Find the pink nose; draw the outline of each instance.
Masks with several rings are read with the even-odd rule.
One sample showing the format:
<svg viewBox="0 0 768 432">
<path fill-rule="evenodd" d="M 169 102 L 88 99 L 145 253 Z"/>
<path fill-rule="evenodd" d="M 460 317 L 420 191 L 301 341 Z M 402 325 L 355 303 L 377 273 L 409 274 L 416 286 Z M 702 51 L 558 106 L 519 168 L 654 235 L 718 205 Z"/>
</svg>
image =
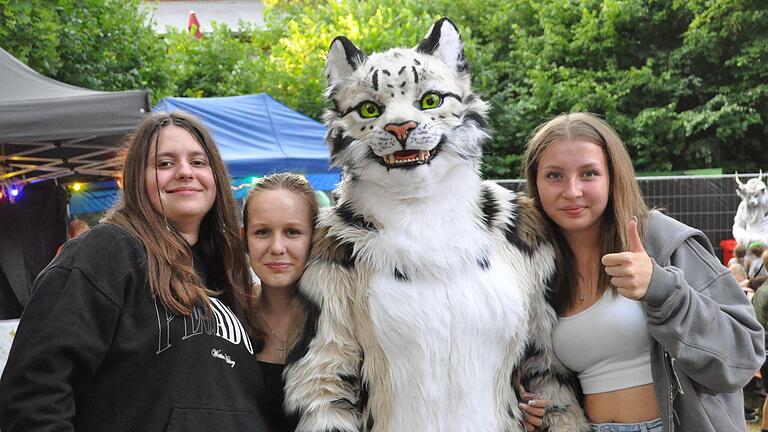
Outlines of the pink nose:
<svg viewBox="0 0 768 432">
<path fill-rule="evenodd" d="M 397 124 L 391 123 L 385 126 L 384 130 L 394 135 L 398 141 L 402 144 L 404 144 L 407 138 L 410 131 L 416 128 L 418 124 L 413 121 Z"/>
</svg>

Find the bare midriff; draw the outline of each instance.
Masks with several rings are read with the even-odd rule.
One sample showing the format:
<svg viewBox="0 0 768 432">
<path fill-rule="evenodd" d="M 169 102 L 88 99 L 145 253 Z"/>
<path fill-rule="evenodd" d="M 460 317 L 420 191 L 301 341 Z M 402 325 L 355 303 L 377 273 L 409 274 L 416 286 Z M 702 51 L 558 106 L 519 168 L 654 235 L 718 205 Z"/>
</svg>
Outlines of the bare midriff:
<svg viewBox="0 0 768 432">
<path fill-rule="evenodd" d="M 584 398 L 584 407 L 587 416 L 592 423 L 606 423 L 610 422 L 621 423 L 638 423 L 653 420 L 660 417 L 658 406 L 654 390 L 653 383 L 630 388 L 603 393 L 587 394 Z"/>
</svg>

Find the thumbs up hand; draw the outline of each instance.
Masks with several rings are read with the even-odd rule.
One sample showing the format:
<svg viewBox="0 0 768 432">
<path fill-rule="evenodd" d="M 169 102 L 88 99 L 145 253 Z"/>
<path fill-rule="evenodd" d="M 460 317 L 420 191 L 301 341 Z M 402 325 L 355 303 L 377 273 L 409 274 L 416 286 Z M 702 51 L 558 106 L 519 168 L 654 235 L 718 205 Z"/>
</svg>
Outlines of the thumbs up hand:
<svg viewBox="0 0 768 432">
<path fill-rule="evenodd" d="M 605 271 L 611 278 L 611 282 L 620 294 L 632 300 L 638 300 L 644 297 L 650 284 L 653 270 L 653 265 L 651 259 L 645 251 L 637 228 L 638 220 L 634 218 L 629 223 L 629 251 L 609 254 L 602 257 L 602 263 L 605 267 Z"/>
</svg>

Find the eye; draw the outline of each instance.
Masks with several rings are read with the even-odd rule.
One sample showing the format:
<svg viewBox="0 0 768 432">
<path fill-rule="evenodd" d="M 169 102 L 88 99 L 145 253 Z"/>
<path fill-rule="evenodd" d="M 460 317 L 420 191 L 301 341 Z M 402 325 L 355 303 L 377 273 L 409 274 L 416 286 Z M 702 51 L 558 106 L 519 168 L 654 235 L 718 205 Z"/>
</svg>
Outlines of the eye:
<svg viewBox="0 0 768 432">
<path fill-rule="evenodd" d="M 588 171 L 587 170 L 584 174 L 585 177 L 594 177 L 599 175 L 596 171 L 592 170 Z"/>
<path fill-rule="evenodd" d="M 168 160 L 162 160 L 157 163 L 157 167 L 160 168 L 167 168 L 172 166 L 173 165 L 172 161 Z"/>
<path fill-rule="evenodd" d="M 357 111 L 362 118 L 375 118 L 381 116 L 381 110 L 378 105 L 371 101 L 365 101 L 359 104 Z"/>
<path fill-rule="evenodd" d="M 551 171 L 545 173 L 544 177 L 548 179 L 556 179 L 560 178 L 560 173 L 555 171 Z"/>
<path fill-rule="evenodd" d="M 191 162 L 191 165 L 195 167 L 206 167 L 208 164 L 206 160 L 202 159 L 196 159 Z"/>
<path fill-rule="evenodd" d="M 302 233 L 300 230 L 296 229 L 288 229 L 286 232 L 289 237 L 297 237 L 301 235 Z"/>
<path fill-rule="evenodd" d="M 265 237 L 269 235 L 270 233 L 268 229 L 264 228 L 262 228 L 254 230 L 252 234 L 257 237 Z"/>
<path fill-rule="evenodd" d="M 438 107 L 442 105 L 443 100 L 442 96 L 435 92 L 428 92 L 423 95 L 420 101 L 420 107 L 422 110 L 433 109 Z"/>
</svg>

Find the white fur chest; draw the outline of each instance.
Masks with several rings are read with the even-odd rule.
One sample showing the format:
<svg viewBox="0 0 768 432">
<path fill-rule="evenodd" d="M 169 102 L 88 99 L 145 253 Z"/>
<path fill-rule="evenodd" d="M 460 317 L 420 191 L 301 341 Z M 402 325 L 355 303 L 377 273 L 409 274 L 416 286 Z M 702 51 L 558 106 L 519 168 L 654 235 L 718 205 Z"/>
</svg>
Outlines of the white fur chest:
<svg viewBox="0 0 768 432">
<path fill-rule="evenodd" d="M 463 223 L 463 232 L 442 233 L 439 226 L 430 228 L 433 234 L 408 238 L 420 246 L 412 249 L 402 237 L 405 233 L 383 233 L 360 250 L 365 255 L 375 255 L 376 266 L 367 291 L 371 318 L 378 341 L 388 361 L 395 406 L 391 430 L 496 431 L 498 426 L 494 410 L 497 405 L 493 399 L 500 381 L 509 386 L 507 372 L 518 352 L 510 352 L 510 347 L 521 347 L 527 330 L 525 295 L 517 273 L 493 244 L 489 234 L 476 225 Z"/>
</svg>

